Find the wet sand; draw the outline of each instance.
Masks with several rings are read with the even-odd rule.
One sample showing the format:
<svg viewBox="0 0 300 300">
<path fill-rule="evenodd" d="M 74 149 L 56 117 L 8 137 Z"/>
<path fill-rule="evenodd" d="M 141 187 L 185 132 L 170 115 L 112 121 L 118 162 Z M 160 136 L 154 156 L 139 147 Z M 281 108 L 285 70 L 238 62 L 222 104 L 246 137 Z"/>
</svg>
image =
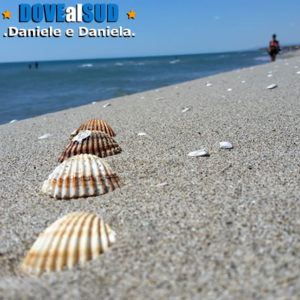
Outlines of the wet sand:
<svg viewBox="0 0 300 300">
<path fill-rule="evenodd" d="M 155 90 L 80 107 L 0 126 L 0 176 L 0 298 L 61 299 L 293 299 L 299 299 L 300 291 L 300 76 L 300 57 L 297 51 L 293 57 L 270 64 L 234 71 Z M 122 188 L 111 193 L 93 198 L 57 201 L 41 194 L 40 190 L 43 182 L 58 164 L 57 159 L 68 142 L 70 133 L 83 122 L 92 118 L 104 118 L 117 133 L 116 140 L 124 150 L 121 154 L 105 159 L 117 173 L 124 184 Z M 36 278 L 22 274 L 19 265 L 37 237 L 51 223 L 68 213 L 75 211 L 91 212 L 103 218 L 117 232 L 117 241 L 108 252 L 80 267 Z M 188 157 L 189 152 L 206 147 L 211 157 Z M 230 141 L 234 146 L 233 150 L 220 150 L 220 141 Z M 47 133 L 52 135 L 43 141 L 37 138 Z M 271 91 L 265 88 L 274 83 L 279 85 Z M 138 132 L 146 132 L 147 136 L 138 136 Z M 106 102 L 112 105 L 104 108 Z M 190 110 L 182 112 L 188 106 Z M 209 88 L 207 82 L 213 83 Z"/>
</svg>

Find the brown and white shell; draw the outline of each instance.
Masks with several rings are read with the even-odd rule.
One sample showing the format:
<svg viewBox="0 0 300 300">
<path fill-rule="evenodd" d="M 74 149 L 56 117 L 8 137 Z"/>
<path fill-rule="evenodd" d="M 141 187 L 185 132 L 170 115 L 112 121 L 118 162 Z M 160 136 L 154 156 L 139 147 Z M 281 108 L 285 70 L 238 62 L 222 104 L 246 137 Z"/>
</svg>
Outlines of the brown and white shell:
<svg viewBox="0 0 300 300">
<path fill-rule="evenodd" d="M 67 215 L 58 220 L 48 227 L 38 238 L 29 251 L 22 264 L 21 268 L 24 272 L 32 275 L 39 276 L 44 272 L 60 271 L 64 268 L 70 269 L 77 264 L 82 264 L 88 261 L 96 258 L 102 253 L 106 251 L 111 244 L 115 242 L 115 232 L 99 218 L 95 215 L 83 212 L 75 212 Z"/>
<path fill-rule="evenodd" d="M 111 137 L 104 133 L 100 131 L 93 131 L 85 130 L 79 132 L 65 149 L 59 158 L 59 162 L 62 162 L 72 156 L 83 154 L 92 154 L 101 157 L 101 158 L 114 155 L 121 153 L 122 150 L 116 141 Z"/>
<path fill-rule="evenodd" d="M 80 125 L 78 129 L 74 131 L 71 135 L 71 139 L 75 136 L 81 131 L 84 130 L 97 131 L 101 131 L 112 137 L 116 136 L 115 132 L 113 130 L 107 122 L 103 120 L 99 119 L 92 119 Z"/>
<path fill-rule="evenodd" d="M 42 186 L 42 192 L 56 199 L 68 199 L 95 196 L 105 194 L 114 190 L 120 186 L 120 181 L 118 177 L 104 160 L 94 155 L 88 154 L 82 154 L 71 157 L 55 168 L 55 169 L 49 176 Z"/>
</svg>

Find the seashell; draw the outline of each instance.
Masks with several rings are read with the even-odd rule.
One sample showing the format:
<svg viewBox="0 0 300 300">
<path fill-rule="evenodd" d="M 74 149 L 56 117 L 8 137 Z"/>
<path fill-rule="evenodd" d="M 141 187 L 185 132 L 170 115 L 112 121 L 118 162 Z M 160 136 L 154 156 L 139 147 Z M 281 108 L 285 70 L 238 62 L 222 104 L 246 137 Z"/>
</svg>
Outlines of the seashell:
<svg viewBox="0 0 300 300">
<path fill-rule="evenodd" d="M 15 118 L 13 121 L 12 119 L 9 123 L 11 124 L 17 122 L 17 120 Z"/>
<path fill-rule="evenodd" d="M 43 135 L 38 138 L 39 140 L 40 138 L 40 140 L 49 138 L 49 137 L 53 135 L 49 133 L 47 133 Z"/>
<path fill-rule="evenodd" d="M 199 156 L 201 157 L 210 156 L 209 152 L 205 149 L 199 149 L 201 150 L 197 150 L 189 153 L 188 156 L 193 157 L 199 157 Z"/>
<path fill-rule="evenodd" d="M 114 190 L 120 186 L 120 182 L 119 178 L 112 170 L 106 162 L 97 156 L 89 154 L 82 154 L 73 156 L 65 161 L 57 167 L 55 169 L 44 182 L 42 188 L 42 192 L 56 199 L 73 199 L 83 197 L 95 196 L 105 194 Z"/>
<path fill-rule="evenodd" d="M 98 119 L 92 119 L 80 125 L 78 129 L 71 134 L 71 138 L 72 138 L 80 132 L 80 131 L 85 130 L 97 131 L 101 131 L 112 137 L 116 136 L 115 132 L 114 132 L 110 126 L 106 121 Z"/>
<path fill-rule="evenodd" d="M 157 187 L 161 187 L 168 186 L 168 183 L 167 182 L 164 182 L 160 183 L 154 186 Z"/>
<path fill-rule="evenodd" d="M 270 84 L 272 85 L 267 86 L 267 89 L 273 89 L 277 87 L 279 85 L 275 84 Z"/>
<path fill-rule="evenodd" d="M 107 104 L 103 105 L 103 108 L 105 108 L 109 106 L 111 106 L 111 104 L 110 103 L 105 103 Z"/>
<path fill-rule="evenodd" d="M 184 113 L 190 110 L 192 108 L 189 107 L 187 107 L 183 109 L 182 112 L 183 113 Z"/>
<path fill-rule="evenodd" d="M 300 71 L 297 71 L 296 74 L 300 74 Z"/>
<path fill-rule="evenodd" d="M 148 135 L 144 132 L 140 132 L 136 135 L 141 136 L 145 136 Z"/>
<path fill-rule="evenodd" d="M 268 74 L 267 77 L 269 77 L 269 78 L 273 76 L 272 74 Z"/>
<path fill-rule="evenodd" d="M 223 149 L 232 149 L 233 147 L 233 146 L 230 142 L 224 141 L 222 142 L 220 142 L 220 148 Z"/>
<path fill-rule="evenodd" d="M 230 92 L 232 91 L 232 88 L 228 88 L 227 91 Z"/>
<path fill-rule="evenodd" d="M 212 83 L 208 82 L 206 84 L 207 88 L 208 87 L 212 86 Z"/>
<path fill-rule="evenodd" d="M 240 82 L 243 83 L 243 84 L 247 82 L 244 80 Z"/>
<path fill-rule="evenodd" d="M 111 137 L 104 133 L 100 131 L 93 131 L 85 130 L 79 132 L 79 134 L 74 137 L 70 143 L 65 149 L 59 158 L 58 162 L 62 162 L 67 159 L 73 156 L 81 154 L 92 154 L 98 156 L 102 158 L 109 156 L 115 155 L 121 153 L 122 150 L 116 141 Z"/>
<path fill-rule="evenodd" d="M 63 217 L 52 224 L 38 237 L 26 256 L 21 266 L 22 271 L 32 275 L 39 276 L 44 272 L 48 273 L 55 271 L 60 271 L 66 268 L 70 269 L 77 264 L 83 264 L 88 261 L 96 258 L 107 250 L 116 239 L 116 235 L 114 231 L 98 217 L 92 214 L 81 212 L 74 212 Z"/>
</svg>

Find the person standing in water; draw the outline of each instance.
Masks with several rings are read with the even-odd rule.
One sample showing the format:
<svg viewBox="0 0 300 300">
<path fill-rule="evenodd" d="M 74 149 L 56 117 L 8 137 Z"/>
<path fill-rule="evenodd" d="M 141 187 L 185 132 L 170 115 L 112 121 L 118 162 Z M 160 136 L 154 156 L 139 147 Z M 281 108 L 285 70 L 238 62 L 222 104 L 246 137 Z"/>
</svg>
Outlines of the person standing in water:
<svg viewBox="0 0 300 300">
<path fill-rule="evenodd" d="M 268 52 L 271 58 L 271 60 L 273 63 L 276 59 L 276 56 L 279 52 L 281 50 L 279 45 L 279 41 L 276 40 L 276 34 L 273 34 L 272 38 L 274 38 L 270 41 L 269 45 Z"/>
</svg>

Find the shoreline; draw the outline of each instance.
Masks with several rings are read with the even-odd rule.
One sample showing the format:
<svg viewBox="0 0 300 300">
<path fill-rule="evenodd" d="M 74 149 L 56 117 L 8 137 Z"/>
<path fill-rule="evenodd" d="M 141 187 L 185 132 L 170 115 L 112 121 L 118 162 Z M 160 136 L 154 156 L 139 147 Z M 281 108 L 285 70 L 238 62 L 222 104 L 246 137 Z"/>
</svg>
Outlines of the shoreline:
<svg viewBox="0 0 300 300">
<path fill-rule="evenodd" d="M 73 108 L 92 103 L 99 100 L 104 101 L 125 95 L 129 96 L 138 93 L 150 91 L 154 89 L 166 87 L 192 80 L 199 79 L 231 71 L 232 67 L 236 70 L 265 63 L 268 58 L 266 53 L 258 53 L 254 54 L 234 54 L 239 57 L 239 62 L 235 62 L 232 57 L 226 57 L 223 55 L 217 56 L 214 63 L 214 56 L 202 57 L 197 55 L 195 59 L 199 64 L 199 70 L 194 74 L 193 67 L 190 61 L 192 55 L 180 60 L 168 59 L 162 63 L 163 67 L 158 70 L 175 70 L 179 74 L 173 76 L 172 71 L 161 76 L 155 72 L 155 62 L 153 67 L 149 67 L 153 63 L 145 61 L 140 63 L 139 60 L 131 62 L 121 63 L 117 61 L 111 63 L 114 70 L 107 83 L 101 81 L 101 95 L 99 89 L 96 78 L 90 75 L 98 71 L 100 77 L 105 77 L 105 71 L 98 62 L 85 64 L 80 62 L 73 61 L 69 66 L 51 65 L 41 65 L 41 71 L 42 79 L 36 82 L 37 87 L 33 88 L 30 82 L 35 82 L 38 75 L 37 70 L 30 72 L 27 70 L 28 66 L 17 66 L 14 72 L 24 72 L 20 68 L 26 68 L 29 77 L 24 82 L 20 79 L 15 83 L 20 87 L 13 92 L 7 94 L 6 101 L 2 100 L 3 109 L 0 115 L 1 123 L 6 124 L 15 120 L 19 121 L 25 118 L 30 118 L 52 112 L 57 112 L 64 109 Z M 56 86 L 58 82 L 47 81 L 46 70 L 54 68 L 57 76 L 62 76 L 61 72 L 67 68 L 75 69 L 82 78 L 83 82 L 91 80 L 88 93 L 84 92 L 82 87 L 73 92 L 63 87 L 54 90 L 46 94 L 48 84 Z M 117 70 L 124 73 L 127 63 L 131 68 L 133 79 L 128 86 L 124 85 L 126 80 L 117 75 Z M 9 76 L 7 83 L 12 90 L 13 88 L 10 83 L 15 79 Z M 22 92 L 26 93 L 24 103 L 20 100 Z M 71 84 L 72 80 L 68 76 L 65 85 Z M 2 70 L 2 75 L 9 71 L 9 68 Z M 141 72 L 145 75 L 144 79 L 137 75 Z M 149 83 L 147 79 L 149 75 L 154 80 Z M 144 71 L 138 66 L 144 63 Z M 134 71 L 136 67 L 141 71 Z M 188 68 L 183 72 L 180 70 Z M 28 86 L 24 85 L 28 81 Z M 62 94 L 67 94 L 63 98 Z M 117 78 L 112 77 L 113 74 Z"/>
<path fill-rule="evenodd" d="M 1 217 L 0 222 L 0 298 L 28 297 L 38 299 L 45 297 L 52 299 L 63 298 L 148 299 L 173 298 L 296 299 L 299 294 L 299 275 L 300 266 L 298 257 L 300 225 L 299 221 L 300 209 L 298 203 L 300 191 L 299 182 L 300 148 L 299 132 L 300 90 L 300 51 L 294 57 L 269 64 L 231 71 L 170 86 L 43 115 L 9 124 L 1 124 L 0 137 L 2 142 L 0 146 L 1 176 L 0 188 L 2 192 L 0 198 Z M 124 187 L 111 193 L 93 198 L 57 201 L 40 194 L 41 184 L 58 164 L 57 159 L 69 140 L 69 134 L 83 122 L 92 118 L 105 119 L 117 134 L 115 139 L 123 149 L 123 153 L 105 159 L 122 180 Z M 36 278 L 24 276 L 18 267 L 39 234 L 60 217 L 75 211 L 86 211 L 102 217 L 117 234 L 117 240 L 108 252 L 80 267 Z M 205 147 L 210 153 L 210 157 L 188 157 L 188 153 Z M 219 150 L 220 141 L 229 141 L 235 147 L 231 150 Z M 271 91 L 265 87 L 274 83 L 279 86 Z M 42 140 L 37 139 L 48 133 L 52 135 Z M 138 132 L 145 132 L 147 136 L 138 136 Z M 104 108 L 105 103 L 112 104 Z"/>
</svg>

